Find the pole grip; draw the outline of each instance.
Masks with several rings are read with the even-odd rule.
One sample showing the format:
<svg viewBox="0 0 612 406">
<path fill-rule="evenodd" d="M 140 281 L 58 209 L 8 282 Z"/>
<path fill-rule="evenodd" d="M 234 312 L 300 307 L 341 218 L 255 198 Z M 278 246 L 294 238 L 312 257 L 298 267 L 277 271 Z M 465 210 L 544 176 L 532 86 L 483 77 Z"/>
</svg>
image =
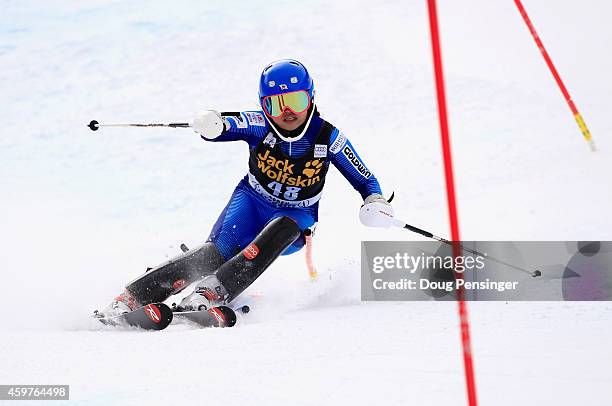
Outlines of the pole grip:
<svg viewBox="0 0 612 406">
<path fill-rule="evenodd" d="M 405 224 L 403 227 L 411 231 L 422 235 L 429 238 L 433 238 L 434 237 L 432 233 L 429 232 L 413 226 L 408 224 Z"/>
</svg>

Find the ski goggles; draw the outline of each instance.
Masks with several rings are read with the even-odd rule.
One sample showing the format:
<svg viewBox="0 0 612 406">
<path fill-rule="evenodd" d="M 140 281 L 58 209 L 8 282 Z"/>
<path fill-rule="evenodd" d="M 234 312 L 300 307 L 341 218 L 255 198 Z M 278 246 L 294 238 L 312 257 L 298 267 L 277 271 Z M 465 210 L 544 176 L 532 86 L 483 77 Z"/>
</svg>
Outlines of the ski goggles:
<svg viewBox="0 0 612 406">
<path fill-rule="evenodd" d="M 271 117 L 280 117 L 285 109 L 286 107 L 295 114 L 302 113 L 310 107 L 311 99 L 308 92 L 303 90 L 263 97 L 262 106 L 266 114 Z"/>
</svg>

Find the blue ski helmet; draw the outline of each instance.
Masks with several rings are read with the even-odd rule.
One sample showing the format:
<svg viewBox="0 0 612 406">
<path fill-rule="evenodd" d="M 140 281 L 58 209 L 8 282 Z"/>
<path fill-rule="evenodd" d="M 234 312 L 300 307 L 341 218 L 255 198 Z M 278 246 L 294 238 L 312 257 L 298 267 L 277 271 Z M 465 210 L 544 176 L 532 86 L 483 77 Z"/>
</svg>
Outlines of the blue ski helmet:
<svg viewBox="0 0 612 406">
<path fill-rule="evenodd" d="M 263 109 L 263 97 L 303 90 L 307 91 L 312 102 L 314 95 L 314 85 L 313 81 L 304 65 L 295 60 L 289 59 L 283 59 L 269 64 L 263 71 L 260 78 L 259 93 L 260 103 Z"/>
</svg>

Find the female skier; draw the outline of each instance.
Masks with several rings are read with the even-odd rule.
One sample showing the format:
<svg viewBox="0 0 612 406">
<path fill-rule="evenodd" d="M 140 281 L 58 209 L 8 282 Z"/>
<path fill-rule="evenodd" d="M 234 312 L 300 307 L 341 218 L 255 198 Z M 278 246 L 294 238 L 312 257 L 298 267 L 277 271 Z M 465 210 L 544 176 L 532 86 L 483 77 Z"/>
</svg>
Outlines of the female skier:
<svg viewBox="0 0 612 406">
<path fill-rule="evenodd" d="M 393 209 L 383 196 L 377 179 L 365 165 L 348 138 L 333 125 L 321 118 L 316 106 L 313 80 L 304 66 L 299 61 L 287 59 L 274 62 L 265 67 L 261 75 L 259 86 L 260 111 L 228 112 L 207 111 L 195 118 L 190 127 L 204 140 L 212 142 L 245 141 L 249 146 L 248 173 L 238 184 L 204 244 L 150 270 L 126 286 L 125 291 L 100 313 L 104 318 L 127 312 L 150 303 L 163 301 L 199 279 L 193 292 L 182 300 L 177 311 L 201 310 L 229 303 L 258 278 L 276 258 L 296 252 L 302 248 L 307 237 L 313 232 L 318 220 L 318 206 L 331 162 L 359 193 L 364 200 L 359 217 L 365 225 L 387 227 L 393 220 Z"/>
</svg>

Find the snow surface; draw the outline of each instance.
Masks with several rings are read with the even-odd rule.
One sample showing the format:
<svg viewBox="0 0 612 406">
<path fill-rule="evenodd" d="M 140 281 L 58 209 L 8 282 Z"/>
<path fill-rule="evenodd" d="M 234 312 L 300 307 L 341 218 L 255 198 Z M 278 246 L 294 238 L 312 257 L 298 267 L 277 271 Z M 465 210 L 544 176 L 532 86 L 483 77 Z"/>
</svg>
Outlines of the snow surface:
<svg viewBox="0 0 612 406">
<path fill-rule="evenodd" d="M 187 129 L 115 129 L 93 133 L 84 126 L 91 118 L 104 122 L 188 121 L 200 109 L 234 110 L 256 108 L 258 74 L 268 61 L 291 56 L 304 62 L 315 77 L 320 111 L 349 136 L 388 194 L 396 190 L 394 205 L 400 218 L 441 235 L 449 234 L 425 1 L 300 1 L 200 2 L 56 1 L 4 1 L 0 18 L 0 121 L 1 247 L 4 319 L 0 332 L 0 384 L 70 384 L 73 404 L 342 404 L 466 404 L 465 385 L 455 303 L 360 303 L 359 250 L 361 240 L 412 240 L 419 237 L 397 230 L 383 231 L 362 228 L 356 219 L 360 198 L 336 170 L 331 172 L 321 206 L 315 253 L 321 279 L 310 284 L 301 254 L 279 260 L 251 288 L 254 310 L 233 329 L 192 330 L 178 325 L 159 333 L 103 330 L 87 317 L 144 270 L 178 254 L 181 241 L 193 247 L 204 239 L 246 168 L 247 148 L 244 143 L 209 144 Z M 611 4 L 603 0 L 523 2 L 593 134 L 599 152 L 591 154 L 512 1 L 439 1 L 462 238 L 469 240 L 612 240 L 610 110 L 612 57 L 609 52 Z M 612 305 L 608 303 L 469 303 L 478 396 L 482 405 L 551 404 L 610 405 Z"/>
</svg>

